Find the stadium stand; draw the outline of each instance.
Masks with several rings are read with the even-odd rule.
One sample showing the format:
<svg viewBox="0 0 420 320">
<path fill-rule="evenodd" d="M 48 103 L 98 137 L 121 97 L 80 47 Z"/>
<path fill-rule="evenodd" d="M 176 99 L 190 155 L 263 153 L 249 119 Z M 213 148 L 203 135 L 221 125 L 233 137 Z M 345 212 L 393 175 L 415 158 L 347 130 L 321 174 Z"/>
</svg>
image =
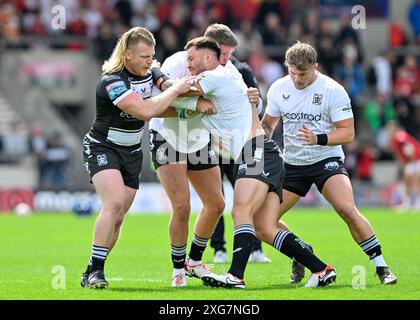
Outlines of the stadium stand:
<svg viewBox="0 0 420 320">
<path fill-rule="evenodd" d="M 270 84 L 286 72 L 282 64 L 285 48 L 298 39 L 311 43 L 318 48 L 321 70 L 341 81 L 353 96 L 354 112 L 356 117 L 358 138 L 347 161 L 355 159 L 354 163 L 346 163 L 348 168 L 352 167 L 354 180 L 363 180 L 367 171 L 373 176 L 369 183 L 385 185 L 397 177 L 398 168 L 387 148 L 384 126 L 388 120 L 397 118 L 407 131 L 420 138 L 420 58 L 417 16 L 420 9 L 416 1 L 370 1 L 366 6 L 368 28 L 359 30 L 352 27 L 351 5 L 331 5 L 330 1 L 318 0 L 308 1 L 220 1 L 216 0 L 200 1 L 96 0 L 62 0 L 56 1 L 0 0 L 0 88 L 2 95 L 0 102 L 0 134 L 6 131 L 18 118 L 28 135 L 33 121 L 42 122 L 47 137 L 58 131 L 71 151 L 68 189 L 91 189 L 83 171 L 80 153 L 80 139 L 89 127 L 94 115 L 94 93 L 102 62 L 109 56 L 119 35 L 132 26 L 141 25 L 150 29 L 157 38 L 156 57 L 162 62 L 167 56 L 182 49 L 187 40 L 203 33 L 208 24 L 214 22 L 226 23 L 235 31 L 240 42 L 236 54 L 240 59 L 248 62 L 256 73 L 263 99 Z M 363 147 L 366 141 L 372 141 L 373 159 L 363 163 L 373 168 L 360 168 L 360 158 L 367 159 Z M 147 152 L 141 181 L 157 181 L 154 173 L 149 169 Z M 52 10 L 53 6 L 64 9 L 63 28 L 51 21 L 57 21 L 57 11 Z M 351 84 L 347 71 L 351 64 L 360 80 Z M 383 94 L 386 103 L 374 104 L 378 93 Z M 33 170 L 37 171 L 36 160 L 32 160 Z M 384 170 L 391 174 L 376 174 Z M 1 148 L 0 158 L 5 156 Z"/>
</svg>

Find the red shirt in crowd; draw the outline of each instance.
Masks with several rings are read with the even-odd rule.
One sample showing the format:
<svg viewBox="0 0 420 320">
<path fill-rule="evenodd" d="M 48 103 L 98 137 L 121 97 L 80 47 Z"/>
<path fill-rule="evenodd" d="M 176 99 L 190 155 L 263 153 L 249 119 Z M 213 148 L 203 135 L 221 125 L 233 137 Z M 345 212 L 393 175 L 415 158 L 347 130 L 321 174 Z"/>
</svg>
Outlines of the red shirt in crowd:
<svg viewBox="0 0 420 320">
<path fill-rule="evenodd" d="M 404 131 L 398 131 L 395 135 L 390 142 L 391 147 L 401 161 L 405 164 L 408 162 L 415 160 L 420 160 L 420 143 L 411 135 Z"/>
</svg>

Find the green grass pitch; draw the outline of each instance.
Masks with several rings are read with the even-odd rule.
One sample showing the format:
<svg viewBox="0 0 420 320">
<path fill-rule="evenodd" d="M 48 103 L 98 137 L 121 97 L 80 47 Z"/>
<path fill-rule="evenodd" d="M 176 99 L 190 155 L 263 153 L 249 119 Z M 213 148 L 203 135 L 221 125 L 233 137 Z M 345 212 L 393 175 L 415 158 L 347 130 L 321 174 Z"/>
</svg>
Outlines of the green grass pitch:
<svg viewBox="0 0 420 320">
<path fill-rule="evenodd" d="M 382 286 L 374 275 L 374 267 L 353 240 L 345 224 L 331 209 L 294 209 L 285 216 L 285 220 L 296 235 L 312 244 L 319 257 L 334 266 L 337 272 L 337 282 L 326 288 L 308 289 L 303 287 L 308 275 L 301 285 L 289 285 L 291 260 L 264 244 L 265 253 L 274 261 L 270 264 L 248 264 L 246 272 L 247 290 L 233 290 L 206 287 L 197 279 L 188 279 L 188 288 L 170 288 L 172 270 L 167 227 L 170 215 L 140 215 L 127 217 L 118 243 L 107 261 L 105 272 L 110 284 L 109 289 L 101 291 L 81 288 L 79 284 L 80 277 L 89 258 L 93 226 L 96 216 L 83 218 L 70 214 L 45 214 L 39 213 L 24 217 L 9 215 L 0 215 L 0 299 L 104 299 L 189 300 L 225 299 L 234 300 L 284 300 L 315 299 L 338 300 L 397 299 L 420 299 L 420 214 L 397 214 L 387 209 L 370 209 L 362 210 L 372 225 L 380 242 L 387 262 L 398 277 L 398 283 L 394 286 Z M 227 244 L 230 253 L 232 246 L 232 219 L 226 214 Z M 216 272 L 228 271 L 229 264 L 213 266 Z M 204 256 L 204 262 L 211 262 L 213 250 L 207 249 Z M 191 216 L 190 239 L 192 233 L 195 216 Z M 359 287 L 365 278 L 365 286 Z"/>
</svg>

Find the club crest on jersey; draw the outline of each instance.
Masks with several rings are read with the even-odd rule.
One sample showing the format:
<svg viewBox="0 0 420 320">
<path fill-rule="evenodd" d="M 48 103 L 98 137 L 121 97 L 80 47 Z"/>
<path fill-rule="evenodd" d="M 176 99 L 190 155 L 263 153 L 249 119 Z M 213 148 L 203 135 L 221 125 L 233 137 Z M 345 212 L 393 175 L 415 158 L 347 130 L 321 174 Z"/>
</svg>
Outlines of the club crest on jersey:
<svg viewBox="0 0 420 320">
<path fill-rule="evenodd" d="M 313 97 L 313 99 L 312 103 L 316 105 L 320 105 L 322 104 L 323 94 L 319 94 L 315 93 Z"/>
<path fill-rule="evenodd" d="M 329 162 L 325 164 L 324 169 L 330 171 L 336 171 L 339 167 L 339 166 L 338 162 L 334 161 L 333 162 Z"/>
<path fill-rule="evenodd" d="M 100 154 L 102 155 L 97 155 L 97 160 L 98 166 L 104 166 L 108 164 L 108 160 L 106 155 L 104 154 Z"/>
</svg>

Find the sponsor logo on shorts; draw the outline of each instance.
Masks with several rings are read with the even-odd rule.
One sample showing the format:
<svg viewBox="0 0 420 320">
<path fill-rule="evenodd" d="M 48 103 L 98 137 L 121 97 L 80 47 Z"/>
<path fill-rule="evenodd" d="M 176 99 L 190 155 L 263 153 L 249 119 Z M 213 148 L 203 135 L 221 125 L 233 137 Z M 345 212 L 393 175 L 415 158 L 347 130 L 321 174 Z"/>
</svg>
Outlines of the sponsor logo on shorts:
<svg viewBox="0 0 420 320">
<path fill-rule="evenodd" d="M 271 174 L 269 172 L 267 173 L 263 170 L 261 174 L 262 177 L 267 178 L 269 178 L 267 177 Z"/>
<path fill-rule="evenodd" d="M 329 162 L 325 164 L 324 169 L 330 171 L 335 171 L 339 169 L 339 165 L 338 162 L 334 161 L 333 162 Z"/>
<path fill-rule="evenodd" d="M 97 155 L 97 160 L 98 166 L 104 166 L 108 164 L 108 160 L 106 155 L 104 154 L 100 154 L 102 155 Z"/>
<path fill-rule="evenodd" d="M 239 165 L 238 172 L 240 174 L 245 174 L 248 166 L 247 163 L 242 163 Z"/>
<path fill-rule="evenodd" d="M 162 163 L 166 162 L 167 158 L 165 150 L 165 148 L 158 148 L 156 154 L 157 161 L 160 163 Z"/>
</svg>

